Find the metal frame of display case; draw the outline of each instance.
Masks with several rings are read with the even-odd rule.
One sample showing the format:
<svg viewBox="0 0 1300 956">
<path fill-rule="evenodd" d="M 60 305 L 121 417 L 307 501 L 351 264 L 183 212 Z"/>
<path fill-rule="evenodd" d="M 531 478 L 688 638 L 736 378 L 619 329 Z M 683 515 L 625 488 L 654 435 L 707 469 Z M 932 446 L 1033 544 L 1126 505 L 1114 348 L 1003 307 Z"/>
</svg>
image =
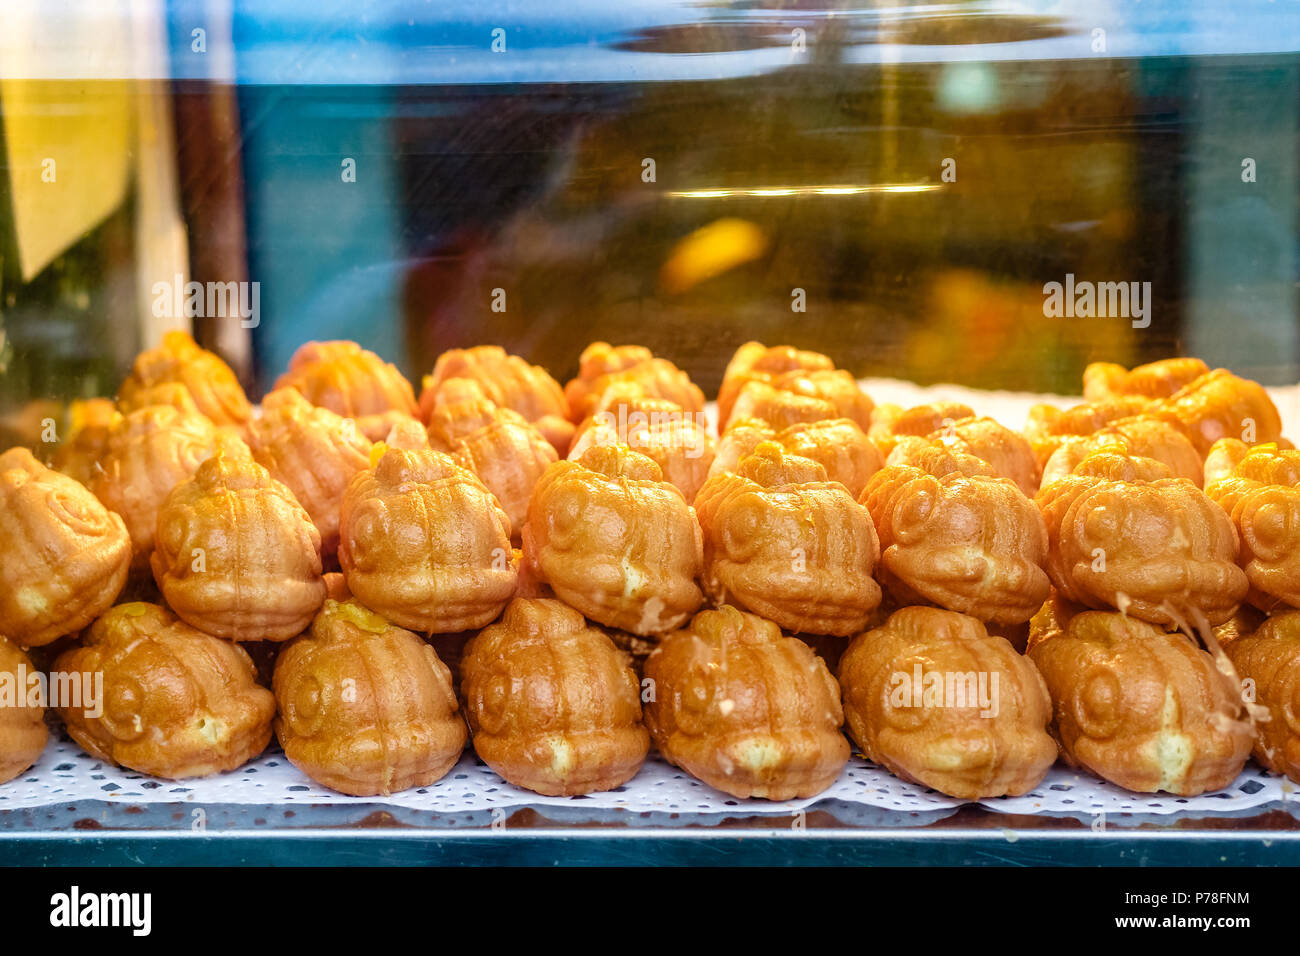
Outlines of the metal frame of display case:
<svg viewBox="0 0 1300 956">
<path fill-rule="evenodd" d="M 1122 816 L 1099 827 L 1084 816 L 1015 816 L 970 805 L 928 814 L 889 812 L 826 800 L 797 815 L 715 817 L 583 810 L 564 807 L 520 808 L 494 821 L 488 812 L 444 815 L 368 802 L 341 806 L 205 805 L 205 829 L 192 830 L 192 804 L 73 804 L 0 812 L 0 864 L 105 866 L 527 865 L 531 866 L 636 865 L 677 866 L 725 865 L 1032 866 L 1284 866 L 1300 864 L 1300 807 L 1284 803 L 1233 815 Z"/>
</svg>

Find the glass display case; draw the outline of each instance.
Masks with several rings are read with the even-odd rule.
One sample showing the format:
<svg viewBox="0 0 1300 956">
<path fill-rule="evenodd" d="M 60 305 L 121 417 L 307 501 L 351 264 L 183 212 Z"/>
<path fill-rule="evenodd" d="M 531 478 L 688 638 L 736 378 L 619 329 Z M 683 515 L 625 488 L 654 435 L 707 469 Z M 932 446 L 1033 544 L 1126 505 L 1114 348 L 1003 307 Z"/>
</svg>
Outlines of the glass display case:
<svg viewBox="0 0 1300 956">
<path fill-rule="evenodd" d="M 102 492 L 107 437 L 70 468 L 78 439 L 151 405 L 127 392 L 148 377 L 137 358 L 180 330 L 221 359 L 186 386 L 242 389 L 252 406 L 229 422 L 203 409 L 214 450 L 274 414 L 261 400 L 288 384 L 328 410 L 341 378 L 311 389 L 292 377 L 308 342 L 356 341 L 411 385 L 374 429 L 349 409 L 331 408 L 376 468 L 434 415 L 452 351 L 497 345 L 564 385 L 561 440 L 520 407 L 556 465 L 612 401 L 587 365 L 591 343 L 643 346 L 699 387 L 703 428 L 721 458 L 733 402 L 715 399 L 751 372 L 732 361 L 750 341 L 819 353 L 777 371 L 846 370 L 867 400 L 853 399 L 878 470 L 897 466 L 904 410 L 935 402 L 933 424 L 909 437 L 945 444 L 967 415 L 992 417 L 1035 453 L 1020 495 L 1042 510 L 1049 478 L 1069 479 L 1083 452 L 1063 463 L 1057 449 L 1112 434 L 1088 450 L 1160 461 L 1138 484 L 1189 478 L 1198 504 L 1249 455 L 1285 457 L 1300 426 L 1300 4 L 1297 0 L 964 0 L 941 4 L 569 0 L 548 4 L 399 0 L 163 0 L 98 2 L 10 0 L 0 12 L 0 450 L 17 447 L 79 479 L 111 513 L 137 506 Z M 1258 864 L 1300 862 L 1300 816 L 1284 764 L 1244 758 L 1217 786 L 1120 785 L 1075 753 L 1017 792 L 946 793 L 854 739 L 845 769 L 828 788 L 779 800 L 718 791 L 654 749 L 640 773 L 600 792 L 544 796 L 500 779 L 470 744 L 444 778 L 391 793 L 347 796 L 303 773 L 273 736 L 265 753 L 215 776 L 173 780 L 86 745 L 50 708 L 46 749 L 0 787 L 0 858 L 7 862 L 896 863 Z M 1209 499 L 1236 583 L 1189 577 L 1173 588 L 1197 612 L 1199 588 L 1230 590 L 1228 614 L 1141 616 L 1141 594 L 1075 590 L 1071 616 L 1088 608 L 1179 637 L 1230 672 L 1232 702 L 1256 735 L 1268 709 L 1221 648 L 1273 626 L 1270 648 L 1287 646 L 1288 591 L 1269 597 L 1250 574 L 1265 550 L 1234 508 Z M 1213 427 L 1180 396 L 1200 378 L 1127 391 L 1115 374 L 1172 358 L 1193 358 L 1258 386 L 1275 422 L 1248 411 Z M 1092 428 L 1052 431 L 1043 404 L 1064 410 L 1098 398 L 1134 402 L 1127 415 L 1161 423 L 1196 459 L 1186 476 L 1097 417 Z M 107 604 L 186 607 L 167 593 L 160 496 L 140 533 L 130 520 L 130 565 Z M 543 510 L 530 484 L 515 516 L 502 510 L 523 601 L 560 591 L 520 528 Z M 34 670 L 53 675 L 108 605 L 46 641 L 5 634 Z M 876 513 L 868 526 L 884 603 L 968 611 L 883 571 L 889 542 Z M 373 607 L 387 623 L 419 634 L 457 677 L 467 639 L 497 617 L 440 631 Z M 669 629 L 597 620 L 634 659 L 642 703 L 655 698 L 641 660 Z M 314 575 L 339 575 L 359 600 L 334 500 Z M 869 626 L 817 637 L 778 621 L 835 674 L 853 634 L 885 626 L 875 606 Z M 1132 563 L 1213 547 L 1170 517 Z M 242 626 L 197 630 L 237 641 L 270 689 L 283 643 L 249 640 Z M 1036 623 L 971 612 L 979 633 L 1024 655 Z M 1056 744 L 1081 674 L 1042 684 Z M 763 427 L 778 445 L 786 427 L 854 416 L 836 404 L 834 417 L 782 407 Z M 1040 566 L 1064 601 L 1060 527 L 1044 527 Z M 3 504 L 0 541 L 22 548 L 17 490 Z M 511 367 L 493 366 L 478 385 L 499 406 Z M 705 585 L 696 606 L 743 603 L 734 587 Z M 663 518 L 649 510 L 601 533 L 636 535 Z M 1298 554 L 1280 519 L 1257 534 L 1281 536 L 1274 563 Z M 1282 515 L 1300 484 L 1271 472 Z M 1240 453 L 1212 455 L 1215 439 L 1239 439 Z M 706 526 L 700 561 L 717 557 Z M 282 724 L 289 692 L 274 688 Z"/>
</svg>

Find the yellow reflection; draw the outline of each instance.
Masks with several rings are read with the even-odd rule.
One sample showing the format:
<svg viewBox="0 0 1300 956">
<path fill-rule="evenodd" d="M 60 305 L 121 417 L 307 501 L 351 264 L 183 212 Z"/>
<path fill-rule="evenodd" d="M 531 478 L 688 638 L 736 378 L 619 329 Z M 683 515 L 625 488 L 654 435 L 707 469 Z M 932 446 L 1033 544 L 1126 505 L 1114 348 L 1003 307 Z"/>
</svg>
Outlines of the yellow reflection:
<svg viewBox="0 0 1300 956">
<path fill-rule="evenodd" d="M 661 270 L 660 278 L 661 288 L 670 294 L 681 293 L 701 282 L 762 256 L 768 247 L 768 238 L 758 226 L 746 220 L 735 218 L 722 218 L 698 229 L 677 242 Z"/>
<path fill-rule="evenodd" d="M 702 199 L 716 199 L 746 197 L 777 197 L 810 195 L 833 196 L 846 196 L 877 193 L 921 193 L 941 189 L 943 184 L 928 183 L 910 184 L 893 183 L 895 184 L 791 186 L 704 189 L 669 191 L 667 195 L 673 198 Z"/>
</svg>

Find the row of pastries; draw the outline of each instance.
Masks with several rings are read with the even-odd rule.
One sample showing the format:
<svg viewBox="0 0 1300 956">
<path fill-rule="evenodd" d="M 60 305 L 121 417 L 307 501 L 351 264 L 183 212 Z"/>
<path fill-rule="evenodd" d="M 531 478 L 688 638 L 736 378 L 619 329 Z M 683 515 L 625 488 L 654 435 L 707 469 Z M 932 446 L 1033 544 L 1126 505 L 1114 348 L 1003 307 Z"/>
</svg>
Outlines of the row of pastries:
<svg viewBox="0 0 1300 956">
<path fill-rule="evenodd" d="M 634 777 L 652 747 L 679 768 L 729 795 L 778 799 L 813 796 L 833 784 L 856 749 L 901 778 L 965 799 L 1027 793 L 1059 759 L 1133 791 L 1191 795 L 1229 786 L 1252 753 L 1263 766 L 1300 782 L 1300 457 L 1282 435 L 1279 413 L 1260 385 L 1186 357 L 1134 368 L 1089 365 L 1077 407 L 1036 406 L 1020 430 L 959 403 L 879 407 L 827 355 L 747 342 L 728 363 L 712 420 L 702 392 L 679 367 L 639 346 L 590 345 L 568 384 L 495 346 L 447 351 L 417 393 L 396 368 L 353 342 L 306 343 L 259 405 L 250 403 L 228 366 L 180 332 L 139 356 L 115 399 L 76 403 L 58 446 L 0 454 L 0 677 L 47 671 L 52 688 L 103 675 L 102 707 L 51 699 L 71 737 L 93 756 L 153 776 L 176 779 L 232 770 L 263 752 L 274 732 L 291 763 L 315 781 L 350 795 L 387 794 L 437 781 L 468 745 L 506 781 L 551 796 L 615 788 Z M 42 706 L 0 706 L 0 781 L 21 774 L 47 741 Z"/>
</svg>

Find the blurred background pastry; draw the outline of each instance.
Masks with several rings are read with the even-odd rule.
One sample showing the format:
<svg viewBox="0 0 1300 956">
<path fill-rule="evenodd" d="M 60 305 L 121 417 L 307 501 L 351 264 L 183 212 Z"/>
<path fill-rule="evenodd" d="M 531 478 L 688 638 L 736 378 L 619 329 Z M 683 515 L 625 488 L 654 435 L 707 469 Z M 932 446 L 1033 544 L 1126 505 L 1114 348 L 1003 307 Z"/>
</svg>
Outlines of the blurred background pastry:
<svg viewBox="0 0 1300 956">
<path fill-rule="evenodd" d="M 113 603 L 124 585 L 131 560 L 131 543 L 122 518 L 106 509 L 86 488 L 71 478 L 39 464 L 27 449 L 15 448 L 0 455 L 0 589 L 0 634 L 25 647 L 44 645 L 84 627 Z"/>
<path fill-rule="evenodd" d="M 368 466 L 372 443 L 358 429 L 354 421 L 342 417 L 324 407 L 310 404 L 297 389 L 286 388 L 273 391 L 262 400 L 260 415 L 247 426 L 246 439 L 255 460 L 267 470 L 273 478 L 286 486 L 307 512 L 320 535 L 322 560 L 328 565 L 334 563 L 338 545 L 338 516 L 343 494 L 353 477 Z"/>
<path fill-rule="evenodd" d="M 198 411 L 216 425 L 242 427 L 252 415 L 251 406 L 233 371 L 218 355 L 197 345 L 188 333 L 174 330 L 165 333 L 159 346 L 141 352 L 134 361 L 130 374 L 118 389 L 117 402 L 120 412 L 127 413 L 157 402 L 156 387 L 163 384 L 179 384 L 193 401 Z"/>
<path fill-rule="evenodd" d="M 703 560 L 703 539 L 694 511 L 677 488 L 663 480 L 661 468 L 651 459 L 622 445 L 594 445 L 586 450 L 579 461 L 560 461 L 550 466 L 535 487 L 523 535 L 523 556 L 533 575 L 550 586 L 561 599 L 595 622 L 641 635 L 664 633 L 682 624 L 704 601 L 697 583 Z"/>
<path fill-rule="evenodd" d="M 979 621 L 970 616 L 936 608 L 905 607 L 892 614 L 883 626 L 856 636 L 838 662 L 848 732 L 865 757 L 902 778 L 966 800 L 1027 793 L 1041 781 L 1057 757 L 1057 746 L 1047 732 L 1052 710 L 1047 687 L 1032 663 L 1001 637 L 990 635 Z"/>
<path fill-rule="evenodd" d="M 724 372 L 717 400 L 719 429 L 724 430 L 730 422 L 734 404 L 745 385 L 753 380 L 770 384 L 778 377 L 791 372 L 831 370 L 835 367 L 831 358 L 816 352 L 800 350 L 788 345 L 768 347 L 759 342 L 751 341 L 740 346 L 729 361 Z"/>
<path fill-rule="evenodd" d="M 411 385 L 398 369 L 375 354 L 350 341 L 307 342 L 295 352 L 286 371 L 275 383 L 275 389 L 289 387 L 298 389 L 311 404 L 320 405 L 345 418 L 353 419 L 361 433 L 374 442 L 381 440 L 396 421 L 416 416 L 418 409 Z"/>
<path fill-rule="evenodd" d="M 656 745 L 666 759 L 714 788 L 737 797 L 782 800 L 811 797 L 833 784 L 846 764 L 851 750 L 840 729 L 843 722 L 838 686 L 823 661 L 803 642 L 783 635 L 775 623 L 730 606 L 699 612 L 687 628 L 665 636 L 645 662 L 645 677 L 654 695 L 645 704 L 645 720 Z"/>
<path fill-rule="evenodd" d="M 731 473 L 714 475 L 697 497 L 697 512 L 705 536 L 703 586 L 714 604 L 730 603 L 761 615 L 792 631 L 849 636 L 862 628 L 882 597 L 872 574 L 880 553 L 870 514 L 840 483 L 827 480 L 826 470 L 816 462 L 789 453 L 775 442 L 764 442 Z"/>
<path fill-rule="evenodd" d="M 511 602 L 500 621 L 481 631 L 465 648 L 461 661 L 461 687 L 475 751 L 492 769 L 510 783 L 548 796 L 571 795 L 614 789 L 634 777 L 649 749 L 649 736 L 642 722 L 641 687 L 628 659 L 601 629 L 589 625 L 578 612 L 556 600 L 518 598 Z"/>
<path fill-rule="evenodd" d="M 273 685 L 279 713 L 275 723 L 276 734 L 290 762 L 314 781 L 346 794 L 358 796 L 387 795 L 415 787 L 428 786 L 444 776 L 459 761 L 466 739 L 466 727 L 459 710 L 450 672 L 431 646 L 409 631 L 396 627 L 355 601 L 328 601 L 312 623 L 310 630 L 284 647 L 276 662 Z"/>
<path fill-rule="evenodd" d="M 1177 357 L 1164 359 L 1127 369 L 1119 364 L 1107 362 L 1091 362 L 1085 368 L 1082 375 L 1083 393 L 1086 401 L 1097 401 L 1117 396 L 1134 395 L 1150 398 L 1168 397 L 1210 370 L 1203 360 L 1192 357 Z"/>
<path fill-rule="evenodd" d="M 419 405 L 423 419 L 428 422 L 439 394 L 448 388 L 448 383 L 459 380 L 475 382 L 493 403 L 521 414 L 543 434 L 561 457 L 567 453 L 573 431 L 573 423 L 569 421 L 569 410 L 563 388 L 546 370 L 515 355 L 509 355 L 499 346 L 480 345 L 472 348 L 447 350 L 437 359 L 432 374 L 424 379 Z"/>
<path fill-rule="evenodd" d="M 237 644 L 209 635 L 182 622 L 164 607 L 143 602 L 118 605 L 92 624 L 81 645 L 64 652 L 54 663 L 53 675 L 103 675 L 102 714 L 64 700 L 57 709 L 74 740 L 91 755 L 138 772 L 167 779 L 197 777 L 235 769 L 261 753 L 269 741 L 276 702 L 271 692 L 257 683 L 253 662 Z"/>
<path fill-rule="evenodd" d="M 154 577 L 169 606 L 187 623 L 214 635 L 238 641 L 284 641 L 304 631 L 325 598 L 319 532 L 290 490 L 250 457 L 218 455 L 201 464 L 195 474 L 175 487 L 159 509 L 155 547 L 151 560 Z"/>
<path fill-rule="evenodd" d="M 481 479 L 510 519 L 512 541 L 519 541 L 534 486 L 547 467 L 557 459 L 555 448 L 540 431 L 518 412 L 498 405 L 489 399 L 474 379 L 452 379 L 465 388 L 441 390 L 428 416 L 427 436 L 432 447 L 447 454 Z"/>
<path fill-rule="evenodd" d="M 184 412 L 174 407 L 153 405 L 126 414 L 110 428 L 102 459 L 89 487 L 104 505 L 122 516 L 130 535 L 133 551 L 132 570 L 147 571 L 154 543 L 158 511 L 169 492 L 178 484 L 192 475 L 202 463 L 221 449 L 232 455 L 248 454 L 247 447 L 237 438 L 220 430 L 205 416 Z"/>
<path fill-rule="evenodd" d="M 1183 634 L 1167 632 L 1134 617 L 1112 612 L 1084 611 L 1032 636 L 1028 654 L 1044 677 L 1053 701 L 1052 731 L 1067 761 L 1136 793 L 1162 791 L 1188 797 L 1228 786 L 1242 770 L 1255 738 L 1243 705 L 1239 682 L 1221 672 L 1212 656 Z"/>
<path fill-rule="evenodd" d="M 616 385 L 631 385 L 647 397 L 667 400 L 692 413 L 702 412 L 705 404 L 703 392 L 692 382 L 687 374 L 668 360 L 656 357 L 643 346 L 627 345 L 615 347 L 605 342 L 595 342 L 588 346 L 579 358 L 579 375 L 565 385 L 565 392 L 571 420 L 576 424 L 593 414 L 606 390 Z"/>
<path fill-rule="evenodd" d="M 775 441 L 791 454 L 817 462 L 824 467 L 828 480 L 840 482 L 856 501 L 868 479 L 883 466 L 883 460 L 876 446 L 856 422 L 846 418 L 834 418 L 808 423 L 797 423 L 779 431 L 760 419 L 738 419 L 734 418 L 718 442 L 718 452 L 709 469 L 709 475 L 731 472 L 764 441 Z"/>
</svg>

